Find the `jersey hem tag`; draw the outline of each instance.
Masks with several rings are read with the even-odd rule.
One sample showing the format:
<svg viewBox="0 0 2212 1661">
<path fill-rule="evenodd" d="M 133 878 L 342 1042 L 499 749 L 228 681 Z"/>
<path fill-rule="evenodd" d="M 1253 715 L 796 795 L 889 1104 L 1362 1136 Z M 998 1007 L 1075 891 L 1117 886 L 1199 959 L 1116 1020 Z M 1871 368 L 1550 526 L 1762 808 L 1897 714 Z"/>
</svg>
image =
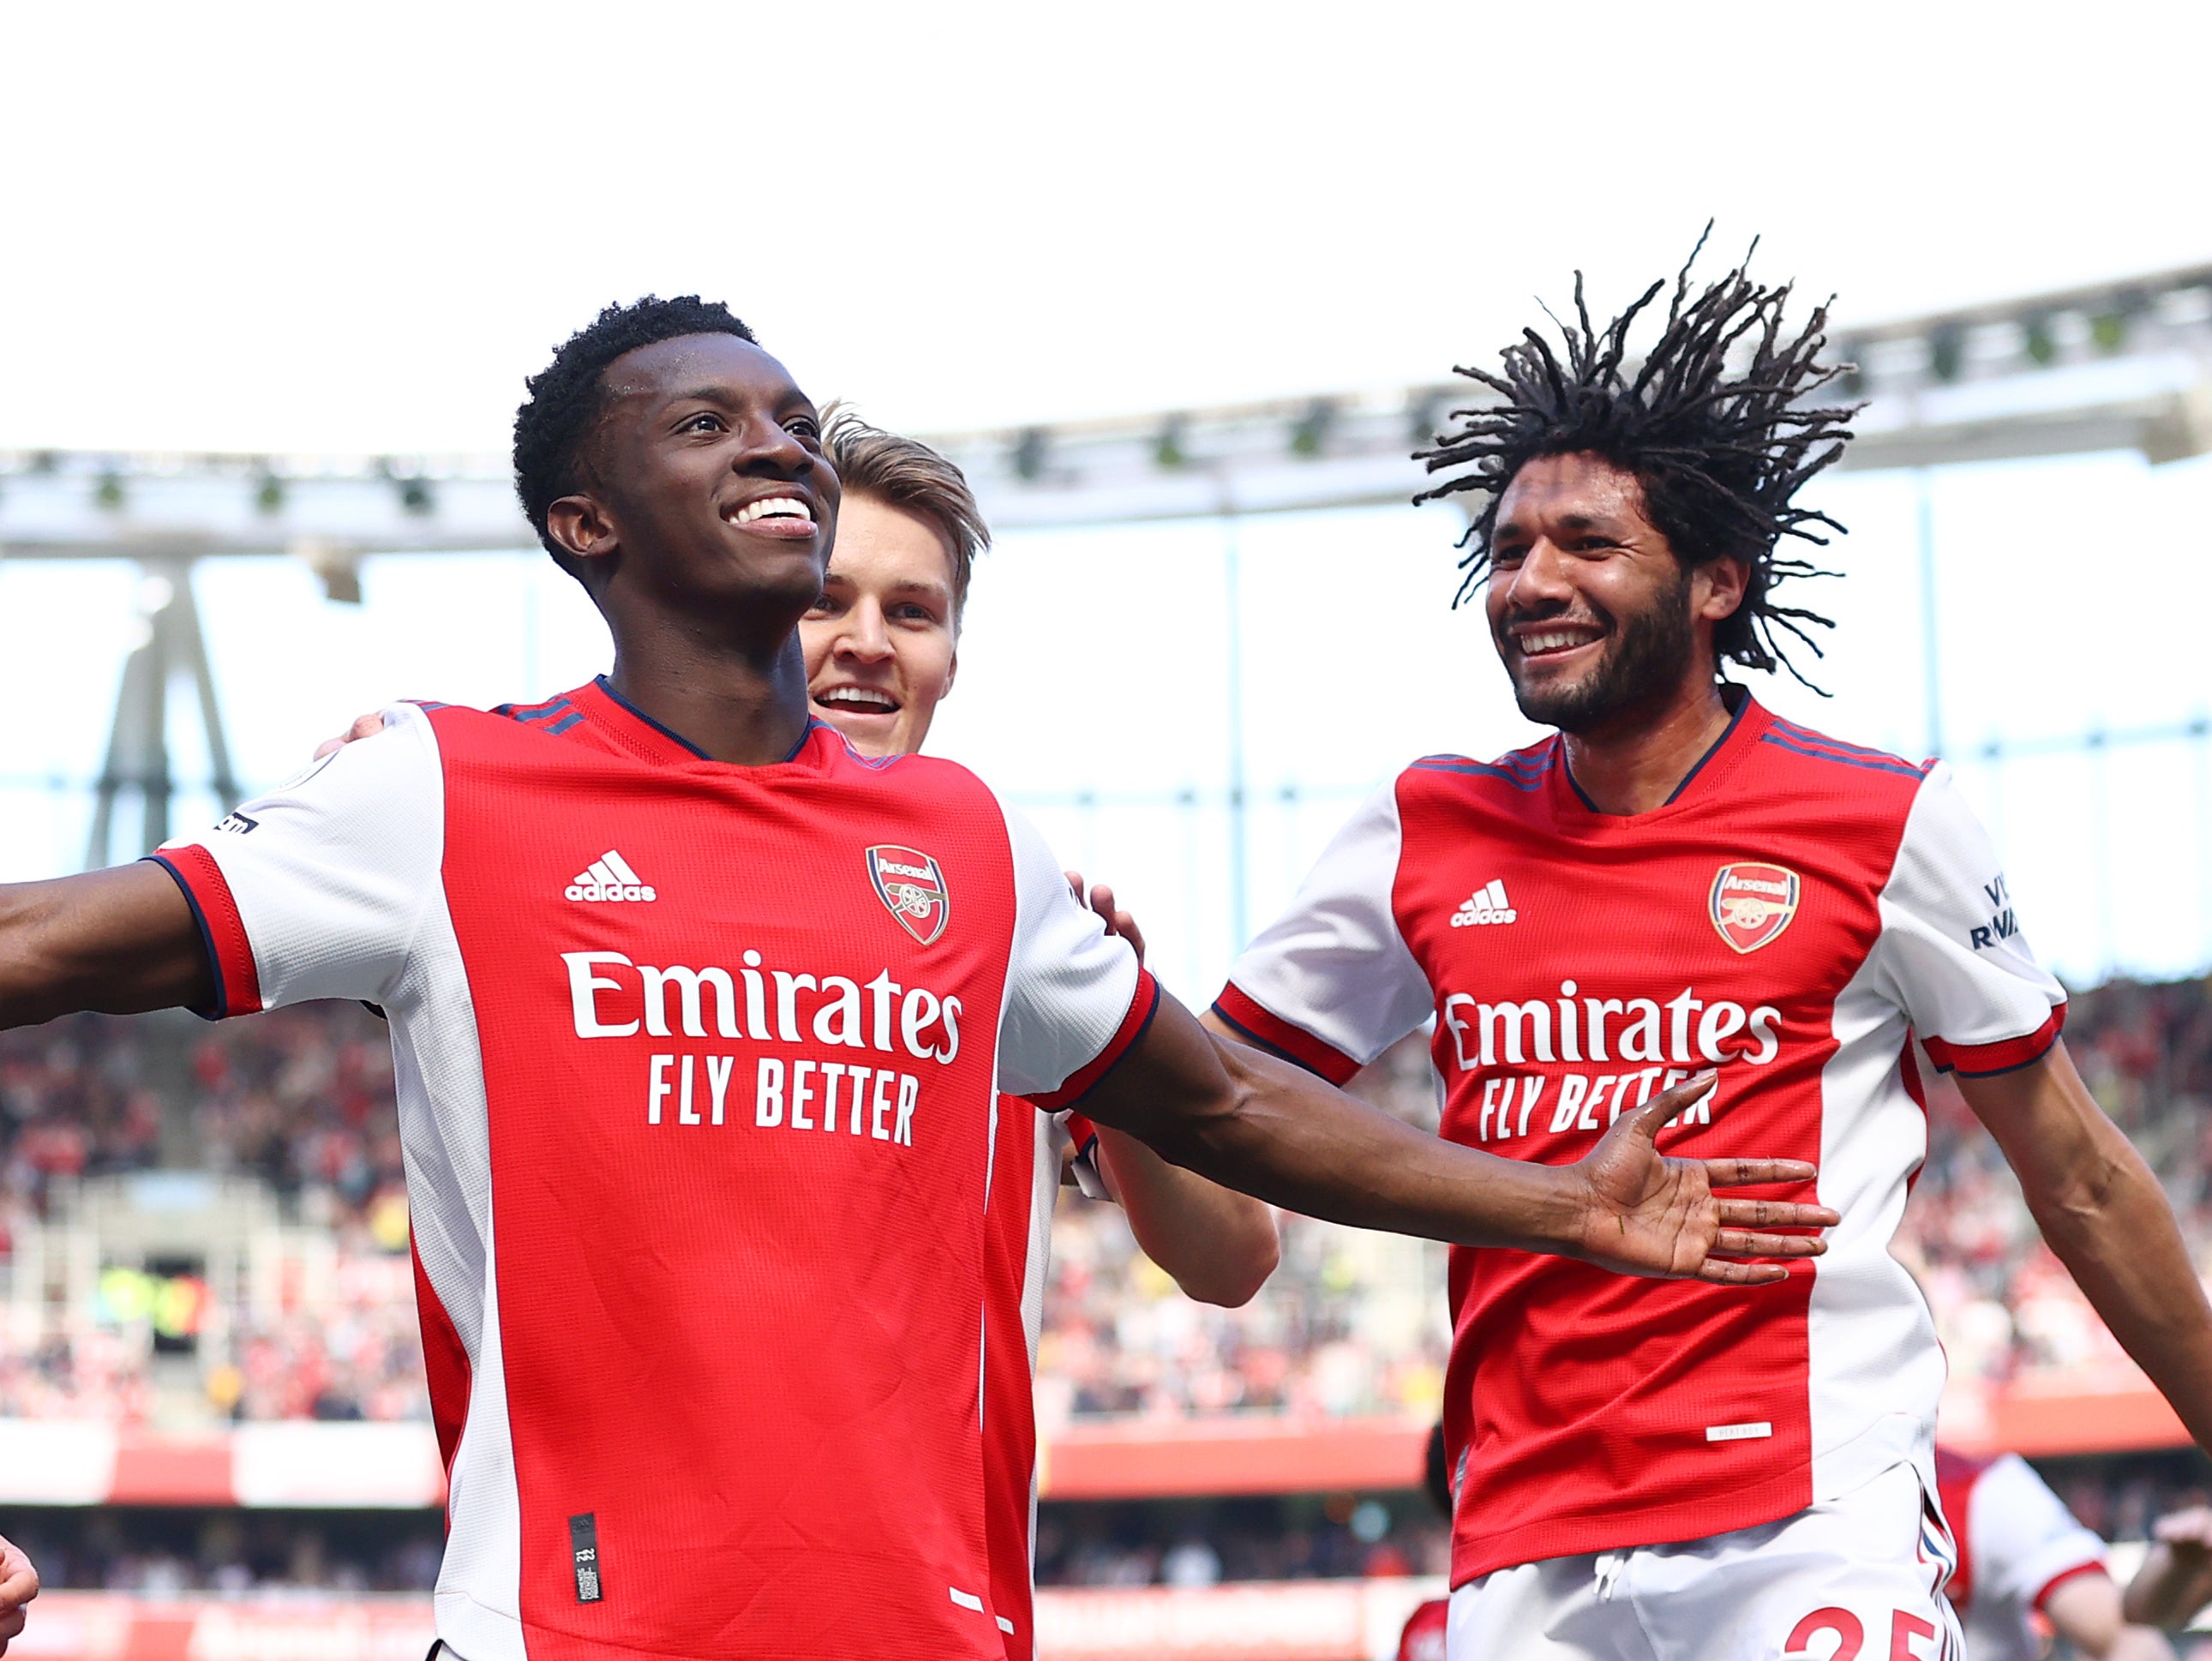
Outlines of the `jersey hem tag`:
<svg viewBox="0 0 2212 1661">
<path fill-rule="evenodd" d="M 599 1602 L 604 1597 L 596 1530 L 596 1513 L 582 1513 L 568 1518 L 575 1579 L 577 1600 L 580 1604 Z"/>
<path fill-rule="evenodd" d="M 1710 1444 L 1766 1439 L 1773 1435 L 1771 1422 L 1756 1421 L 1706 1427 L 1705 1439 Z"/>
</svg>

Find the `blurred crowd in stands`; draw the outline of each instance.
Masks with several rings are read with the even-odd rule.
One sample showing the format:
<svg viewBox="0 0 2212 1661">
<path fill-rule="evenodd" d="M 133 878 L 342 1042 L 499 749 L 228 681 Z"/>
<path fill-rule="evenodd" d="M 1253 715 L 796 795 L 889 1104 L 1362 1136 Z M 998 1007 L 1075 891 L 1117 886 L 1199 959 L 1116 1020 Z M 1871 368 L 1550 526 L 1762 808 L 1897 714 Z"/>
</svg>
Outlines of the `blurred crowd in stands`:
<svg viewBox="0 0 2212 1661">
<path fill-rule="evenodd" d="M 78 1018 L 0 1036 L 0 1287 L 15 1237 L 62 1213 L 76 1183 L 166 1163 L 257 1178 L 278 1195 L 288 1225 L 329 1242 L 313 1292 L 213 1323 L 195 1360 L 206 1418 L 422 1418 L 427 1413 L 412 1305 L 405 1206 L 386 1030 L 368 1010 L 333 1003 L 210 1026 Z M 1097 1415 L 1170 1417 L 1218 1413 L 1430 1417 L 1438 1406 L 1446 1343 L 1441 1249 L 1286 1218 L 1282 1269 L 1251 1305 L 1233 1311 L 1193 1305 L 1137 1252 L 1116 1212 L 1067 1192 L 1056 1230 L 1039 1395 L 1045 1428 Z M 1916 1187 L 1899 1250 L 1924 1282 L 1957 1378 L 2001 1384 L 2029 1374 L 2084 1390 L 2128 1383 L 2133 1370 L 2037 1236 L 2003 1160 L 1946 1080 L 1929 1078 L 1934 1152 Z M 2115 983 L 2074 999 L 2066 1037 L 2089 1086 L 2160 1172 L 2201 1264 L 2212 1261 L 2212 986 Z M 1189 1542 L 1070 1515 L 1041 1540 L 1047 1577 L 1078 1584 L 1365 1570 L 1384 1546 L 1422 1567 L 1428 1549 L 1403 1518 L 1373 1540 L 1325 1516 L 1281 1534 L 1212 1526 Z M 29 1330 L 20 1289 L 0 1342 L 0 1416 L 144 1420 L 154 1410 L 160 1367 L 146 1324 L 49 1308 Z M 2108 1465 L 2059 1483 L 2087 1522 L 2125 1536 L 2191 1479 L 2182 1471 L 2113 1476 Z M 1437 1095 L 1422 1044 L 1410 1040 L 1361 1077 L 1359 1090 L 1411 1122 L 1433 1125 Z M 405 1577 L 372 1564 L 372 1582 Z"/>
<path fill-rule="evenodd" d="M 294 1222 L 327 1233 L 330 1250 L 312 1297 L 287 1284 L 267 1310 L 227 1306 L 194 1348 L 209 1415 L 233 1419 L 421 1419 L 428 1416 L 408 1249 L 407 1213 L 388 1044 L 383 1021 L 360 1007 L 331 1002 L 206 1026 L 188 1018 L 132 1021 L 88 1015 L 0 1034 L 0 1264 L 14 1253 L 14 1237 L 58 1213 L 64 1196 L 79 1181 L 149 1168 L 166 1149 L 178 1163 L 265 1183 Z M 135 1422 L 150 1413 L 149 1370 L 161 1325 L 158 1308 L 124 1320 L 106 1294 L 96 1309 L 60 1311 L 37 1332 L 0 1342 L 0 1417 L 89 1417 Z M 185 1106 L 164 1135 L 161 1086 Z"/>
<path fill-rule="evenodd" d="M 157 1163 L 161 1123 L 161 1098 L 143 1076 L 143 1030 L 129 1021 L 78 1015 L 40 1026 L 0 1031 L 0 1247 L 26 1212 L 42 1214 L 53 1184 L 91 1175 L 148 1168 Z"/>
<path fill-rule="evenodd" d="M 1189 1587 L 1240 1581 L 1446 1574 L 1450 1554 L 1449 1527 L 1422 1494 L 1262 1497 L 1231 1500 L 1042 1505 L 1038 1517 L 1036 1570 L 1039 1585 L 1092 1586 L 1161 1585 Z"/>
<path fill-rule="evenodd" d="M 155 1596 L 199 1591 L 239 1594 L 291 1589 L 347 1591 L 428 1591 L 434 1587 L 443 1542 L 441 1518 L 422 1512 L 322 1514 L 308 1518 L 264 1512 L 146 1507 L 132 1509 L 48 1508 L 10 1517 L 9 1534 L 33 1557 L 48 1587 L 131 1592 Z"/>
<path fill-rule="evenodd" d="M 1936 1079 L 1929 1086 L 1932 1151 L 1907 1209 L 1899 1253 L 1921 1275 L 1955 1378 L 2002 1384 L 2025 1374 L 2086 1391 L 2140 1379 L 2136 1371 L 2039 1237 L 2009 1169 L 1948 1080 Z M 2115 983 L 2073 998 L 2065 1030 L 2068 1050 L 2094 1096 L 2146 1156 L 2166 1188 L 2201 1273 L 2212 1269 L 2212 981 L 2154 984 Z"/>
</svg>

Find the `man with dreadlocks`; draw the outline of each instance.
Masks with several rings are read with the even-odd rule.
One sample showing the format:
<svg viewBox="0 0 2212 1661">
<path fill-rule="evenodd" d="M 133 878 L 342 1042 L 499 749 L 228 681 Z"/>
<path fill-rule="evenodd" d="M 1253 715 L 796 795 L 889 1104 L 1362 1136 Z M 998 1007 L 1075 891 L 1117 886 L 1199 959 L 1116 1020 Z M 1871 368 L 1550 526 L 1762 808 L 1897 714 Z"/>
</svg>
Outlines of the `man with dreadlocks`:
<svg viewBox="0 0 2212 1661">
<path fill-rule="evenodd" d="M 1292 905 L 1240 958 L 1211 1019 L 1337 1081 L 1433 1016 L 1447 1139 L 1543 1165 L 1576 1159 L 1616 1117 L 1701 1067 L 1721 1069 L 1717 1093 L 1668 1133 L 1678 1151 L 1710 1156 L 1753 1145 L 1819 1161 L 1818 1196 L 1844 1215 L 1827 1256 L 1756 1294 L 1620 1281 L 1510 1249 L 1455 1249 L 1449 1280 L 1455 1334 L 1444 1407 L 1456 1494 L 1449 1654 L 1459 1661 L 1774 1661 L 1778 1656 L 1955 1658 L 1960 1639 L 1941 1590 L 1955 1554 L 1936 1501 L 1931 1433 L 1945 1370 L 1925 1301 L 1887 1249 L 1928 1140 L 1912 1039 L 1958 1083 L 2012 1164 L 2050 1244 L 2203 1444 L 2212 1446 L 2212 1316 L 2156 1181 L 2085 1090 L 2058 1039 L 2065 995 L 2027 947 L 1992 848 L 1940 762 L 1917 766 L 1782 721 L 1721 676 L 1724 664 L 1771 670 L 1820 618 L 1774 596 L 1812 567 L 1777 550 L 1831 523 L 1795 499 L 1841 453 L 1851 411 L 1816 406 L 1825 313 L 1785 329 L 1788 294 L 1735 271 L 1692 296 L 1686 266 L 1648 352 L 1633 361 L 1628 337 L 1662 283 L 1600 331 L 1581 304 L 1561 351 L 1534 331 L 1505 351 L 1500 372 L 1463 371 L 1495 395 L 1425 455 L 1431 470 L 1465 469 L 1429 494 L 1478 496 L 1466 563 L 1522 713 L 1557 733 L 1492 764 L 1434 756 L 1407 767 L 1332 843 Z"/>
</svg>

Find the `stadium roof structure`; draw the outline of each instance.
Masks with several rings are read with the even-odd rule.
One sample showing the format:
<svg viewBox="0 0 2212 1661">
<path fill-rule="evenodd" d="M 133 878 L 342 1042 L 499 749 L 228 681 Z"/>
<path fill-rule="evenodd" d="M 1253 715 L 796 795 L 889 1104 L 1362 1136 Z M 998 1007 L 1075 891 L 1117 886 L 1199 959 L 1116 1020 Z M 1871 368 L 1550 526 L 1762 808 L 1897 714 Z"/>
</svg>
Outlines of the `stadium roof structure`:
<svg viewBox="0 0 2212 1661">
<path fill-rule="evenodd" d="M 205 557 L 272 556 L 304 561 L 337 602 L 360 600 L 360 561 L 370 556 L 511 550 L 534 546 L 502 464 L 482 458 L 194 455 L 0 451 L 0 556 L 11 559 L 135 559 L 148 569 L 148 637 L 126 665 L 98 794 L 88 864 L 106 861 L 119 791 L 143 800 L 142 848 L 166 838 L 171 789 L 165 696 L 173 678 L 192 678 L 207 732 L 216 793 L 230 802 L 237 794 L 189 579 L 191 563 Z M 2154 465 L 2212 452 L 2212 264 L 1837 332 L 1838 356 L 1858 365 L 1839 390 L 1869 402 L 1843 465 L 1861 470 L 1906 468 L 2110 450 L 2136 451 Z M 931 440 L 965 468 L 991 523 L 1001 531 L 1308 510 L 1406 502 L 1427 479 L 1409 453 L 1427 442 L 1448 412 L 1487 397 L 1462 380 L 1374 394 L 1337 394 L 1024 428 L 938 435 Z"/>
</svg>

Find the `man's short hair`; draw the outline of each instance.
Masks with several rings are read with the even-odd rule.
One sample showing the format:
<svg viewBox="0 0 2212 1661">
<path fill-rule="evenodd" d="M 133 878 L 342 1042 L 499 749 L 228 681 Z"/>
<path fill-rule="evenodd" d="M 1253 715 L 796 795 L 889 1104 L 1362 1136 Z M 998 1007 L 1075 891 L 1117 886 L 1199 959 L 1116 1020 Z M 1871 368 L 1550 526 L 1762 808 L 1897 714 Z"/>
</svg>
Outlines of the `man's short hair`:
<svg viewBox="0 0 2212 1661">
<path fill-rule="evenodd" d="M 835 401 L 824 410 L 823 447 L 839 476 L 845 496 L 864 494 L 886 506 L 915 514 L 942 534 L 951 550 L 955 618 L 964 609 L 975 557 L 989 546 L 990 532 L 963 472 L 956 464 L 923 442 L 875 427 Z"/>
<path fill-rule="evenodd" d="M 547 514 L 554 502 L 582 490 L 589 482 L 586 455 L 589 440 L 606 411 L 608 400 L 604 372 L 614 360 L 630 351 L 668 339 L 702 334 L 727 334 L 757 344 L 754 333 L 720 302 L 706 302 L 696 295 L 664 301 L 649 295 L 629 305 L 611 305 L 557 349 L 549 367 L 526 382 L 527 395 L 514 417 L 513 455 L 516 490 L 526 514 L 549 553 L 563 569 L 580 577 L 579 563 L 549 533 Z"/>
</svg>

